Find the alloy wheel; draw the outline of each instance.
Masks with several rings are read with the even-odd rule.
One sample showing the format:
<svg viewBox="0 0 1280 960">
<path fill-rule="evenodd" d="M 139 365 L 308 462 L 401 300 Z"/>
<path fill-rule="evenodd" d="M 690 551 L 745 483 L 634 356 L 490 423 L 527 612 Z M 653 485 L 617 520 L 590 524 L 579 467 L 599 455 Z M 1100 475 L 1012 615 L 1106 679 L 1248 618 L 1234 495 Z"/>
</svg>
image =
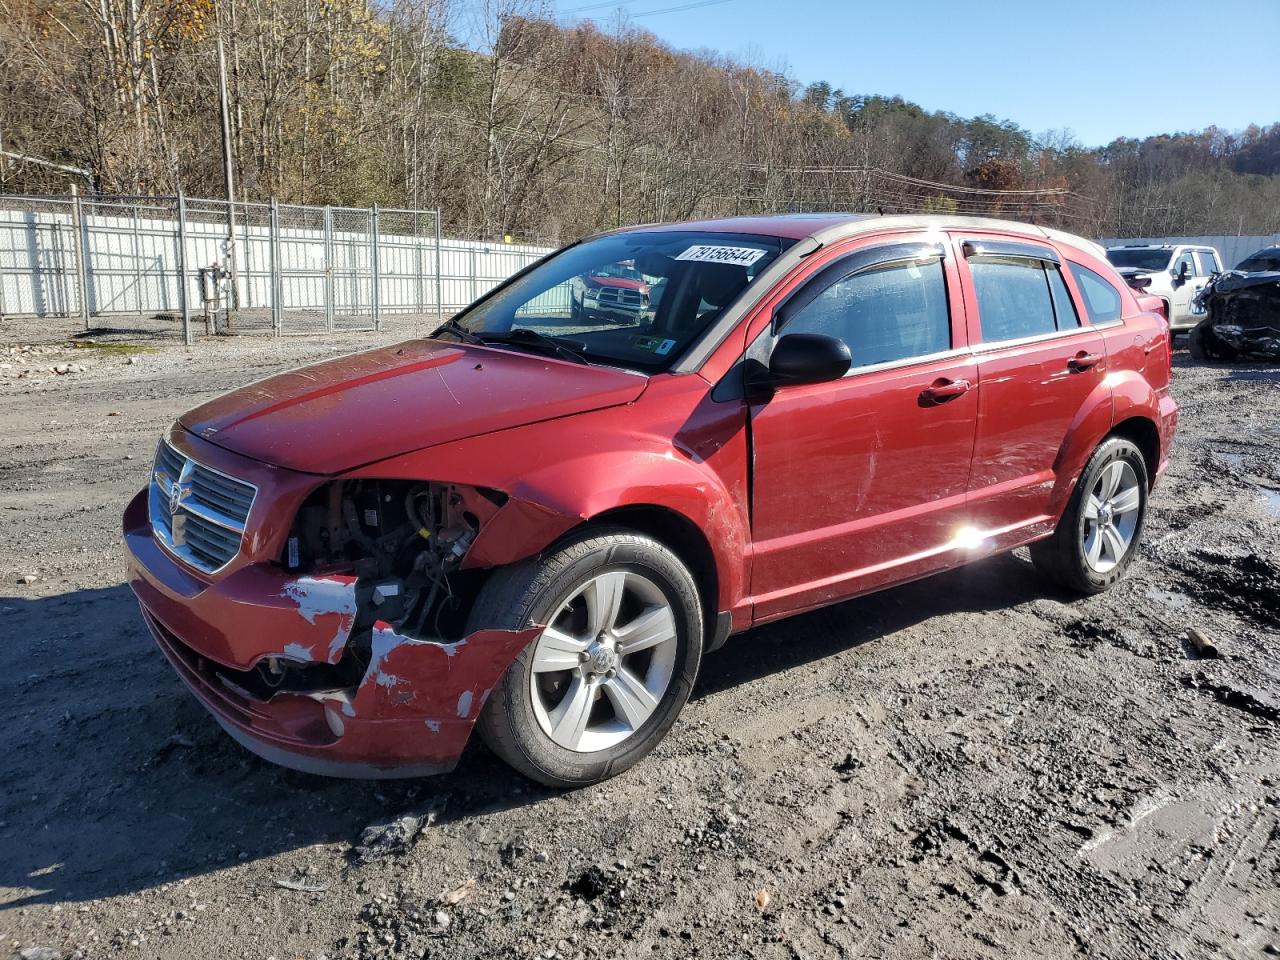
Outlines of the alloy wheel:
<svg viewBox="0 0 1280 960">
<path fill-rule="evenodd" d="M 1083 511 L 1082 544 L 1085 562 L 1097 574 L 1107 574 L 1122 562 L 1133 542 L 1139 519 L 1142 500 L 1139 477 L 1133 467 L 1125 460 L 1115 460 L 1105 466 L 1087 496 Z"/>
<path fill-rule="evenodd" d="M 630 570 L 612 570 L 597 574 L 569 595 L 536 642 L 532 656 L 530 680 L 534 712 L 541 730 L 557 745 L 582 754 L 607 749 L 629 738 L 653 715 L 671 683 L 678 648 L 675 616 L 671 604 L 658 586 L 644 575 Z"/>
</svg>

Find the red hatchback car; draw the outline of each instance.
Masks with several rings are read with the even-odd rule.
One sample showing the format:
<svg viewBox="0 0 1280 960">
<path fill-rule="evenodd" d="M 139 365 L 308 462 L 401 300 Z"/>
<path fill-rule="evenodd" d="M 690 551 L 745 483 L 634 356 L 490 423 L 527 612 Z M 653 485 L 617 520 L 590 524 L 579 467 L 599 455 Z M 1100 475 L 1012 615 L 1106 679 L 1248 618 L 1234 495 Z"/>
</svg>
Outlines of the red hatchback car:
<svg viewBox="0 0 1280 960">
<path fill-rule="evenodd" d="M 1083 594 L 1104 590 L 1122 575 L 1140 543 L 1149 489 L 1165 466 L 1176 423 L 1167 323 L 1139 305 L 1095 244 L 1063 233 L 1010 222 L 959 218 L 796 215 L 632 228 L 581 241 L 531 266 L 444 325 L 431 337 L 319 364 L 250 385 L 182 415 L 159 445 L 150 485 L 131 502 L 123 520 L 132 587 L 163 654 L 228 732 L 253 752 L 296 769 L 345 776 L 411 776 L 451 769 L 476 725 L 491 748 L 523 774 L 552 785 L 584 785 L 620 772 L 646 754 L 677 719 L 704 655 L 751 626 L 907 581 L 1029 543 L 1035 565 L 1055 581 Z M 662 293 L 629 321 L 593 319 L 572 308 L 574 286 L 622 266 Z"/>
</svg>

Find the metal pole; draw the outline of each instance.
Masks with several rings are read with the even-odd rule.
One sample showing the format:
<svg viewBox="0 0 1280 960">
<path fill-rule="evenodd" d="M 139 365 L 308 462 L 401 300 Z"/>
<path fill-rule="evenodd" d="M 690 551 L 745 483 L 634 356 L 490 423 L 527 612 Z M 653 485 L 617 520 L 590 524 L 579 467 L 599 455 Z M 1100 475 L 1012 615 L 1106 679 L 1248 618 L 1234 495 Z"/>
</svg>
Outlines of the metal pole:
<svg viewBox="0 0 1280 960">
<path fill-rule="evenodd" d="M 372 209 L 370 218 L 371 234 L 371 312 L 375 331 L 380 329 L 380 288 L 379 239 L 379 208 L 375 204 Z"/>
<path fill-rule="evenodd" d="M 333 271 L 333 219 L 331 206 L 325 205 L 324 210 L 324 299 L 326 326 L 328 332 L 333 333 L 335 323 Z"/>
<path fill-rule="evenodd" d="M 415 254 L 416 280 L 415 288 L 416 294 L 416 309 L 419 319 L 424 311 L 425 298 L 424 291 L 425 273 L 423 259 L 423 246 L 420 228 L 420 212 L 415 207 L 412 232 Z"/>
<path fill-rule="evenodd" d="M 438 207 L 434 212 L 435 268 L 435 294 L 437 314 L 439 319 L 443 319 L 444 313 L 444 308 L 442 296 L 442 235 L 440 213 Z"/>
<path fill-rule="evenodd" d="M 470 259 L 470 301 L 474 302 L 477 298 L 478 275 L 477 270 L 477 250 L 473 245 L 470 249 L 469 261 Z"/>
<path fill-rule="evenodd" d="M 186 198 L 182 191 L 178 191 L 177 257 L 178 267 L 178 291 L 182 315 L 183 334 L 184 342 L 187 347 L 192 346 L 191 316 L 187 283 L 186 228 Z"/>
<path fill-rule="evenodd" d="M 84 222 L 82 201 L 77 185 L 71 184 L 73 199 L 73 227 L 75 234 L 75 244 L 77 267 L 77 279 L 79 290 L 79 312 L 85 329 L 89 330 L 89 313 L 88 270 L 86 260 L 88 248 L 85 239 Z"/>
<path fill-rule="evenodd" d="M 224 180 L 227 208 L 227 236 L 226 249 L 227 267 L 231 290 L 231 300 L 230 309 L 239 310 L 239 296 L 237 280 L 236 251 L 236 226 L 234 206 L 234 183 L 231 129 L 224 46 L 220 29 L 217 44 L 219 96 L 222 132 Z"/>
<path fill-rule="evenodd" d="M 273 334 L 278 337 L 282 331 L 282 300 L 283 288 L 279 244 L 279 212 L 277 199 L 272 197 L 270 201 L 270 220 L 269 218 L 271 276 L 270 285 L 272 292 L 272 312 Z"/>
<path fill-rule="evenodd" d="M 141 252 L 139 214 L 138 208 L 135 204 L 132 210 L 132 240 L 134 267 L 135 295 L 136 312 L 140 317 L 143 312 L 142 287 L 143 283 L 142 258 Z"/>
</svg>

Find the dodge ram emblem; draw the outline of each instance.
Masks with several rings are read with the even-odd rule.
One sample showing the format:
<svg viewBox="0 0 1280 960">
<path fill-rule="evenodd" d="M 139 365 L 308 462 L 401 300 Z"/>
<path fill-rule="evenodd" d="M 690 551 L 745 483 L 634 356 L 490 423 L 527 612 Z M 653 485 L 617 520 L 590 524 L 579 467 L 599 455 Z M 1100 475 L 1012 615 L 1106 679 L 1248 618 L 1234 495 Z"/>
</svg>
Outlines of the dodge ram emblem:
<svg viewBox="0 0 1280 960">
<path fill-rule="evenodd" d="M 176 515 L 187 492 L 181 484 L 175 480 L 171 483 L 169 491 L 169 512 L 171 516 Z"/>
</svg>

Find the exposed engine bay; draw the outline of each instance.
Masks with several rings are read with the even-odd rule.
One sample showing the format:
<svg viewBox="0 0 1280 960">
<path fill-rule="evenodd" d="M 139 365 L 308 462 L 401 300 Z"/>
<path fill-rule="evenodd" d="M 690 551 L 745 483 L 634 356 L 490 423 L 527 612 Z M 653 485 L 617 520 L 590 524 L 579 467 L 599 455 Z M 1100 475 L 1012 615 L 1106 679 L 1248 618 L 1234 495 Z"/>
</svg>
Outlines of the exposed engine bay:
<svg viewBox="0 0 1280 960">
<path fill-rule="evenodd" d="M 1280 271 L 1248 272 L 1236 270 L 1216 275 L 1197 296 L 1196 304 L 1204 309 L 1207 315 L 1192 331 L 1192 350 L 1205 360 L 1230 360 L 1240 356 L 1251 356 L 1272 360 L 1280 360 Z"/>
<path fill-rule="evenodd" d="M 390 632 L 407 640 L 447 644 L 461 638 L 469 606 L 484 574 L 459 568 L 482 525 L 507 501 L 504 493 L 475 487 L 400 480 L 334 481 L 311 494 L 300 509 L 279 562 L 288 571 L 316 578 L 354 577 L 354 616 L 345 647 L 336 662 L 302 661 L 285 656 L 268 658 L 234 679 L 246 692 L 262 700 L 277 692 L 307 692 L 352 688 L 361 682 L 374 658 L 374 632 Z"/>
</svg>

